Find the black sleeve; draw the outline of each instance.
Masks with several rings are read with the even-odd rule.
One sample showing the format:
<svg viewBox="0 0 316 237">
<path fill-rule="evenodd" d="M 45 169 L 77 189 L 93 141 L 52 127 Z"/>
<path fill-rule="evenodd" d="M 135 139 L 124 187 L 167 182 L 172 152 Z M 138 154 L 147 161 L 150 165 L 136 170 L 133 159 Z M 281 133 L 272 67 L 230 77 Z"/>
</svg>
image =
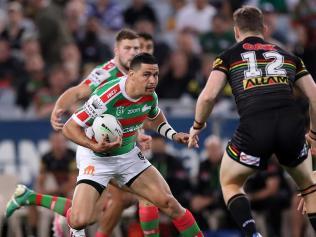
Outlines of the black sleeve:
<svg viewBox="0 0 316 237">
<path fill-rule="evenodd" d="M 297 57 L 296 58 L 296 70 L 295 81 L 296 81 L 302 77 L 309 74 L 309 73 L 306 68 L 304 63 L 301 58 Z"/>
<path fill-rule="evenodd" d="M 212 70 L 216 70 L 224 72 L 228 77 L 229 67 L 229 59 L 227 55 L 227 52 L 223 52 L 223 53 L 216 57 L 213 63 L 213 65 Z"/>
</svg>

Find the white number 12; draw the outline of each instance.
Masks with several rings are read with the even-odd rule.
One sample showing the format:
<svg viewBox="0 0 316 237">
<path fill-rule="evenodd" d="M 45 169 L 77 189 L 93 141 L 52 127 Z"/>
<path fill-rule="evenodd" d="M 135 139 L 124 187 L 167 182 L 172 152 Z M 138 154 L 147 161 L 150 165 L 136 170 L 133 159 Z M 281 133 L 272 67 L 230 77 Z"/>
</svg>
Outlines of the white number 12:
<svg viewBox="0 0 316 237">
<path fill-rule="evenodd" d="M 284 61 L 284 57 L 280 54 L 277 52 L 273 51 L 269 51 L 262 54 L 265 59 L 273 59 L 273 61 L 267 64 L 265 68 L 265 72 L 267 76 L 278 76 L 283 75 L 281 76 L 286 76 L 286 71 L 282 68 Z M 241 54 L 242 59 L 248 62 L 248 70 L 244 71 L 244 77 L 247 78 L 251 78 L 255 77 L 262 76 L 262 70 L 257 68 L 257 64 L 256 55 L 254 51 L 249 51 Z"/>
</svg>

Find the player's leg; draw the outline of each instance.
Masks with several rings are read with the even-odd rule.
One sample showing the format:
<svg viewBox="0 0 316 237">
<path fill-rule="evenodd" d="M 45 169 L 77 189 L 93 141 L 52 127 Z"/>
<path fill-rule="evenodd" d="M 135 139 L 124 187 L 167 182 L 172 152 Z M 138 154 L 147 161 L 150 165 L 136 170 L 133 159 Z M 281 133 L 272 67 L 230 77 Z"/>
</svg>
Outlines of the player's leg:
<svg viewBox="0 0 316 237">
<path fill-rule="evenodd" d="M 301 163 L 301 164 L 296 167 L 292 168 L 288 167 L 284 167 L 288 173 L 289 173 L 296 183 L 300 192 L 301 192 L 305 202 L 307 214 L 311 224 L 312 224 L 314 230 L 316 231 L 316 185 L 312 177 L 312 160 L 311 156 L 307 156 L 309 157 Z"/>
<path fill-rule="evenodd" d="M 38 193 L 28 188 L 24 185 L 19 184 L 16 189 L 12 197 L 8 203 L 6 209 L 6 214 L 5 212 L 6 217 L 10 217 L 14 212 L 16 210 L 23 206 L 31 205 L 44 207 L 50 209 L 55 212 L 61 215 L 66 216 L 66 214 L 68 210 L 71 206 L 71 200 L 67 198 L 61 197 L 60 197 Z"/>
<path fill-rule="evenodd" d="M 139 217 L 142 230 L 145 237 L 149 236 L 152 237 L 158 237 L 160 236 L 159 232 L 159 209 L 153 204 L 145 199 L 138 197 L 139 205 Z"/>
<path fill-rule="evenodd" d="M 95 222 L 97 218 L 97 213 L 101 210 L 97 210 L 97 206 L 96 204 L 101 194 L 91 185 L 86 183 L 79 183 L 76 187 L 72 202 L 72 207 L 68 210 L 67 215 L 67 220 L 70 227 L 74 229 L 82 229 L 91 224 Z"/>
<path fill-rule="evenodd" d="M 133 179 L 127 183 L 133 191 L 137 194 L 150 201 L 162 211 L 173 219 L 174 224 L 183 237 L 203 236 L 203 235 L 190 211 L 183 208 L 177 200 L 173 196 L 168 185 L 157 169 L 150 165 L 148 168 L 141 172 Z"/>
<path fill-rule="evenodd" d="M 102 198 L 102 203 L 101 203 L 104 207 L 101 215 L 99 221 L 99 226 L 96 237 L 107 237 L 111 235 L 115 227 L 118 223 L 120 219 L 122 213 L 125 208 L 129 207 L 132 203 L 136 201 L 136 200 L 133 194 L 129 193 L 118 188 L 110 184 L 107 189 L 106 194 L 104 198 Z"/>
<path fill-rule="evenodd" d="M 227 152 L 225 152 L 221 163 L 220 174 L 220 181 L 225 202 L 233 218 L 240 228 L 246 235 L 248 237 L 256 236 L 257 231 L 256 229 L 255 222 L 251 214 L 250 204 L 243 190 L 243 186 L 245 181 L 254 171 L 253 169 L 245 166 L 235 161 L 228 156 Z"/>
</svg>

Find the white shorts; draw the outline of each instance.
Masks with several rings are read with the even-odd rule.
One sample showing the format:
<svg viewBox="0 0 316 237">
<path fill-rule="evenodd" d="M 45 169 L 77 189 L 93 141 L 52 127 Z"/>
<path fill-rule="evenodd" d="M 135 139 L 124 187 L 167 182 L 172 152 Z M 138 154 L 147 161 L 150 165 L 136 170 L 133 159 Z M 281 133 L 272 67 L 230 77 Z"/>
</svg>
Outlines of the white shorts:
<svg viewBox="0 0 316 237">
<path fill-rule="evenodd" d="M 76 154 L 76 158 L 77 166 L 79 170 L 79 174 L 77 178 L 77 182 L 84 180 L 90 180 L 95 182 L 105 187 L 106 187 L 111 179 L 113 179 L 121 186 L 127 184 L 131 179 L 135 177 L 151 165 L 151 164 L 143 155 L 138 147 L 136 147 L 128 153 L 121 155 L 104 157 L 96 156 L 91 150 L 81 146 L 78 146 Z"/>
</svg>

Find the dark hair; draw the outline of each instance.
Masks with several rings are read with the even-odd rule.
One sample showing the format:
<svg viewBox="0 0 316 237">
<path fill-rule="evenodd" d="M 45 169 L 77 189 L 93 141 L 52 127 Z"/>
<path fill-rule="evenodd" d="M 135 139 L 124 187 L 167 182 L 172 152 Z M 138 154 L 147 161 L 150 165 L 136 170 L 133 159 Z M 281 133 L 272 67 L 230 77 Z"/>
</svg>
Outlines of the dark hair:
<svg viewBox="0 0 316 237">
<path fill-rule="evenodd" d="M 139 34 L 138 32 L 139 38 L 142 38 L 146 40 L 146 41 L 150 40 L 153 41 L 153 38 L 151 34 L 144 32 L 140 32 Z"/>
<path fill-rule="evenodd" d="M 130 29 L 124 29 L 120 30 L 116 35 L 116 39 L 115 37 L 116 42 L 119 42 L 126 39 L 131 40 L 138 39 L 139 37 L 139 35 L 134 31 Z"/>
<path fill-rule="evenodd" d="M 146 53 L 139 53 L 141 54 L 137 54 L 132 60 L 130 64 L 130 69 L 134 70 L 139 68 L 141 64 L 158 64 L 156 59 L 153 55 Z"/>
<path fill-rule="evenodd" d="M 246 32 L 260 33 L 261 35 L 263 32 L 264 27 L 263 20 L 263 15 L 260 9 L 252 6 L 243 6 L 235 11 L 233 15 L 234 23 L 240 30 L 241 31 L 245 33 Z"/>
</svg>

